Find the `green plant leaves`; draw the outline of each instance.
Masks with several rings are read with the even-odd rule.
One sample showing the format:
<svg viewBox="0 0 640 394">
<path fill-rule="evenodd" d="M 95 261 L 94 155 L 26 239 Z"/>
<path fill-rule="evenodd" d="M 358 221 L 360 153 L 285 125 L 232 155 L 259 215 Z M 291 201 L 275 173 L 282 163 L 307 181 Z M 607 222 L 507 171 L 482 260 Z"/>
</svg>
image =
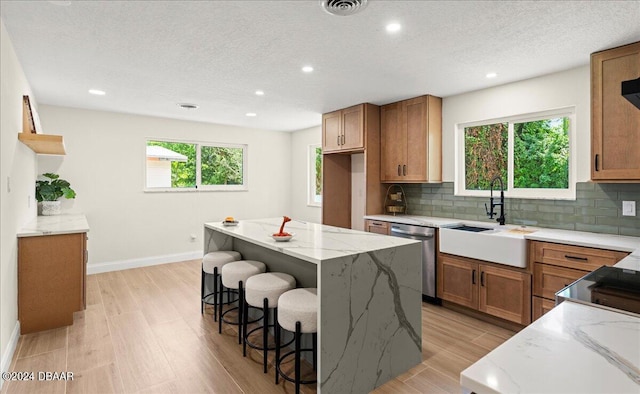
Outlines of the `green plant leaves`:
<svg viewBox="0 0 640 394">
<path fill-rule="evenodd" d="M 70 183 L 66 180 L 60 179 L 58 174 L 50 173 L 46 173 L 41 175 L 52 180 L 36 180 L 36 186 L 35 195 L 38 202 L 47 201 L 55 201 L 64 196 L 66 199 L 74 199 L 76 195 L 75 191 L 70 187 Z"/>
</svg>

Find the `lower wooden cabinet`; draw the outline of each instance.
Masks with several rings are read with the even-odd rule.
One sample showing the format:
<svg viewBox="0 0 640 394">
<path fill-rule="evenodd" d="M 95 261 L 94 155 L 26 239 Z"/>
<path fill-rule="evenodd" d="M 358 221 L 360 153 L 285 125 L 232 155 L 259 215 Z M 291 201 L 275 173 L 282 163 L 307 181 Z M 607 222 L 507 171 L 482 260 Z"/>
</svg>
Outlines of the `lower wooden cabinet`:
<svg viewBox="0 0 640 394">
<path fill-rule="evenodd" d="M 533 294 L 532 299 L 533 319 L 534 321 L 555 306 L 555 293 L 592 271 L 604 265 L 611 266 L 627 256 L 627 252 L 615 251 L 595 248 L 536 241 L 530 241 L 529 256 L 530 263 L 533 268 Z"/>
<path fill-rule="evenodd" d="M 387 222 L 372 220 L 366 220 L 365 223 L 365 231 L 375 233 L 386 235 L 389 235 L 390 233 L 389 223 Z"/>
<path fill-rule="evenodd" d="M 20 322 L 21 334 L 41 331 L 73 324 L 73 312 L 85 310 L 86 302 L 85 294 L 86 260 L 86 233 L 25 237 L 18 238 L 18 318 Z"/>
<path fill-rule="evenodd" d="M 440 254 L 438 263 L 437 278 L 438 295 L 441 299 L 474 309 L 519 324 L 526 325 L 531 322 L 531 277 L 529 273 L 500 267 L 494 264 L 452 255 Z"/>
</svg>

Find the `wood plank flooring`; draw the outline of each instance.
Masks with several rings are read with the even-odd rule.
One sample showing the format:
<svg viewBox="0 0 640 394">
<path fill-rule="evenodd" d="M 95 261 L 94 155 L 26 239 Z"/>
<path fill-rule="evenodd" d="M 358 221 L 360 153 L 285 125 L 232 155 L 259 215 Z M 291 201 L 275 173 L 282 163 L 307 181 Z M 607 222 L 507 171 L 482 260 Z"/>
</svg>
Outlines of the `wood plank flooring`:
<svg viewBox="0 0 640 394">
<path fill-rule="evenodd" d="M 183 262 L 93 275 L 87 277 L 87 310 L 75 313 L 73 326 L 21 336 L 11 366 L 10 371 L 35 371 L 36 382 L 5 381 L 1 393 L 277 393 L 293 393 L 293 385 L 288 382 L 275 386 L 272 364 L 267 374 L 262 373 L 262 354 L 252 349 L 247 359 L 242 357 L 235 327 L 226 325 L 222 336 L 217 333 L 217 323 L 213 323 L 211 307 L 201 316 L 199 302 L 201 260 Z M 459 374 L 464 369 L 512 336 L 513 332 L 444 308 L 422 303 L 423 362 L 409 371 L 378 388 L 374 393 L 460 393 Z M 37 381 L 37 371 L 61 372 L 74 372 L 74 379 L 69 381 Z M 315 387 L 303 386 L 303 393 L 315 393 Z"/>
</svg>

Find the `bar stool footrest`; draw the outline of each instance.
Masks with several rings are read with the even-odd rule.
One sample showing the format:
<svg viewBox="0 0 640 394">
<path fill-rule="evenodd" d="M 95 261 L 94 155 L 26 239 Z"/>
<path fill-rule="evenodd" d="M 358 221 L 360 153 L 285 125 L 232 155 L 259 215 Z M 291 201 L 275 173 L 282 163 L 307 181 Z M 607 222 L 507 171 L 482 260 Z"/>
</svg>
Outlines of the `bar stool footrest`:
<svg viewBox="0 0 640 394">
<path fill-rule="evenodd" d="M 292 383 L 296 383 L 295 379 L 290 377 L 283 372 L 280 367 L 281 364 L 286 357 L 293 355 L 295 355 L 295 351 L 290 351 L 281 356 L 280 359 L 276 361 L 276 373 L 280 374 L 282 378 Z M 300 380 L 299 383 L 302 384 L 310 384 L 317 383 L 317 379 L 315 380 Z M 313 352 L 313 349 L 300 349 L 300 353 L 305 352 Z"/>
</svg>

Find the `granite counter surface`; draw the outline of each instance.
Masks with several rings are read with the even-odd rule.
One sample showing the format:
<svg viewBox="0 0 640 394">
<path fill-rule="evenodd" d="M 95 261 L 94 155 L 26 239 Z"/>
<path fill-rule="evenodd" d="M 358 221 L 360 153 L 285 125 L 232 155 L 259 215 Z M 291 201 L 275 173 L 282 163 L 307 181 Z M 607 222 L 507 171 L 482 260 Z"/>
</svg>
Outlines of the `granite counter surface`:
<svg viewBox="0 0 640 394">
<path fill-rule="evenodd" d="M 19 230 L 16 237 L 26 237 L 52 235 L 80 233 L 89 232 L 89 224 L 84 214 L 63 214 L 62 215 L 48 216 L 38 216 L 32 221 Z"/>
</svg>

